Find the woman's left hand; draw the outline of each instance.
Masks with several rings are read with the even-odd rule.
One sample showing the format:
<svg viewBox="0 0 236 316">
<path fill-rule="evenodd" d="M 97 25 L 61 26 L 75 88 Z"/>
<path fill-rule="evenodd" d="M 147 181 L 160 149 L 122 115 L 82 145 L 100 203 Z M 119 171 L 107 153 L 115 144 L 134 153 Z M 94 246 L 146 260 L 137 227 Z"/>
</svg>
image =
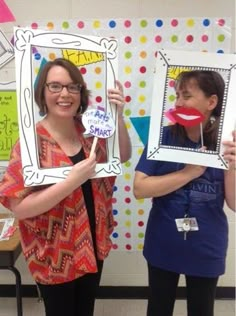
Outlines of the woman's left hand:
<svg viewBox="0 0 236 316">
<path fill-rule="evenodd" d="M 229 169 L 232 170 L 236 170 L 236 130 L 232 132 L 233 138 L 233 140 L 231 141 L 224 141 L 222 142 L 225 147 L 224 154 L 224 159 L 228 161 L 229 163 Z"/>
<path fill-rule="evenodd" d="M 123 92 L 123 87 L 121 83 L 117 80 L 116 81 L 116 88 L 110 89 L 108 89 L 108 96 L 109 102 L 114 103 L 117 105 L 118 113 L 118 115 L 122 116 L 125 103 L 125 98 Z"/>
</svg>

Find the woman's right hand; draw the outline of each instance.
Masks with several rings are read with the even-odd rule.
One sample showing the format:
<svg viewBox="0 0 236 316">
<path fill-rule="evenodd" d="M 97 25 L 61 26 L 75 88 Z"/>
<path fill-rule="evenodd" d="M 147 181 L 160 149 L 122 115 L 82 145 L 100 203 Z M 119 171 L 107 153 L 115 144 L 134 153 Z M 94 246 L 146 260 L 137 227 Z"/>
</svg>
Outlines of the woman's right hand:
<svg viewBox="0 0 236 316">
<path fill-rule="evenodd" d="M 67 180 L 74 183 L 75 187 L 77 187 L 81 185 L 87 181 L 89 179 L 95 176 L 96 174 L 95 167 L 96 169 L 96 155 L 94 152 L 91 156 L 79 162 L 73 166 L 68 175 Z"/>
<path fill-rule="evenodd" d="M 188 174 L 191 178 L 191 179 L 195 179 L 201 176 L 205 171 L 207 167 L 199 165 L 186 164 L 186 165 L 182 170 L 184 173 L 185 171 L 187 175 Z"/>
</svg>

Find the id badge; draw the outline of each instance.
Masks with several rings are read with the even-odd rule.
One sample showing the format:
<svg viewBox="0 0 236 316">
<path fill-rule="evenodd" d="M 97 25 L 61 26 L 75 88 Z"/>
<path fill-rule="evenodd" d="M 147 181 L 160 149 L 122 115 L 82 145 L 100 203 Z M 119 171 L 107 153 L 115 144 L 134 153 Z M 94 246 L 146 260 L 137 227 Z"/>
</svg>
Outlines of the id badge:
<svg viewBox="0 0 236 316">
<path fill-rule="evenodd" d="M 184 218 L 179 218 L 175 219 L 177 230 L 180 232 L 186 232 L 186 229 L 188 225 L 188 231 L 198 231 L 199 229 L 199 227 L 197 221 L 195 217 L 191 217 L 187 218 L 186 217 Z"/>
</svg>

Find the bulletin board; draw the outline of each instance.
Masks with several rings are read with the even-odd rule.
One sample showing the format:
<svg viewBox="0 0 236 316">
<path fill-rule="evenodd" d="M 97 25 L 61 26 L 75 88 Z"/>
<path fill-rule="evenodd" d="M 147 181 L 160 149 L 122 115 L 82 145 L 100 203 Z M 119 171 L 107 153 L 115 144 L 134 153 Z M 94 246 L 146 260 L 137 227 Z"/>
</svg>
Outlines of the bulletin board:
<svg viewBox="0 0 236 316">
<path fill-rule="evenodd" d="M 207 18 L 196 18 L 192 17 L 182 18 L 169 17 L 171 18 L 109 19 L 91 19 L 36 21 L 30 21 L 23 25 L 33 29 L 41 29 L 45 30 L 98 36 L 113 37 L 117 39 L 119 48 L 118 63 L 118 79 L 123 83 L 126 102 L 124 113 L 125 120 L 132 142 L 132 158 L 122 166 L 123 174 L 117 178 L 114 189 L 113 204 L 113 211 L 115 223 L 115 227 L 112 237 L 114 251 L 138 251 L 143 249 L 145 229 L 151 203 L 147 200 L 135 200 L 132 191 L 134 170 L 140 156 L 147 141 L 149 128 L 156 54 L 158 49 L 211 52 L 221 54 L 230 53 L 231 34 L 228 32 L 231 28 L 231 20 L 225 17 Z M 92 91 L 91 102 L 99 105 L 102 101 L 102 86 L 98 75 L 101 70 L 98 65 L 94 64 L 92 69 L 88 70 L 86 66 L 81 66 L 80 70 L 86 81 L 91 82 L 89 87 Z M 35 49 L 33 56 L 35 67 L 33 71 L 37 74 L 41 63 L 58 57 L 59 52 L 52 50 L 43 55 Z M 173 105 L 176 97 L 172 94 L 167 96 L 168 102 Z"/>
</svg>

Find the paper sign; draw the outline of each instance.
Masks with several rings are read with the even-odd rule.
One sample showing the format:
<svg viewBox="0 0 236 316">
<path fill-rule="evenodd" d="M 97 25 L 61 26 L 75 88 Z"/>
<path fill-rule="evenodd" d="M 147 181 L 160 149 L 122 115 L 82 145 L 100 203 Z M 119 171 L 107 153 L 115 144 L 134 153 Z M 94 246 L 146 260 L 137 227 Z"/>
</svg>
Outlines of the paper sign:
<svg viewBox="0 0 236 316">
<path fill-rule="evenodd" d="M 0 0 L 0 23 L 10 22 L 15 21 L 15 17 L 14 16 L 7 5 L 6 4 L 4 0 Z"/>
<path fill-rule="evenodd" d="M 9 240 L 10 235 L 10 231 L 11 232 L 15 233 L 13 231 L 14 218 L 2 218 L 4 219 L 0 219 L 0 241 L 5 240 Z"/>
<path fill-rule="evenodd" d="M 17 109 L 16 96 L 15 83 L 14 82 L 10 83 L 0 83 L 0 160 L 5 161 L 9 160 L 12 148 L 16 141 L 19 136 L 18 129 L 19 131 L 18 122 Z"/>
<path fill-rule="evenodd" d="M 112 136 L 114 134 L 115 128 L 114 122 L 111 116 L 103 111 L 95 109 L 91 109 L 93 110 L 88 110 L 83 114 L 82 118 L 82 122 L 86 130 L 85 130 L 84 134 L 90 134 L 96 137 L 101 138 L 108 138 Z"/>
</svg>

